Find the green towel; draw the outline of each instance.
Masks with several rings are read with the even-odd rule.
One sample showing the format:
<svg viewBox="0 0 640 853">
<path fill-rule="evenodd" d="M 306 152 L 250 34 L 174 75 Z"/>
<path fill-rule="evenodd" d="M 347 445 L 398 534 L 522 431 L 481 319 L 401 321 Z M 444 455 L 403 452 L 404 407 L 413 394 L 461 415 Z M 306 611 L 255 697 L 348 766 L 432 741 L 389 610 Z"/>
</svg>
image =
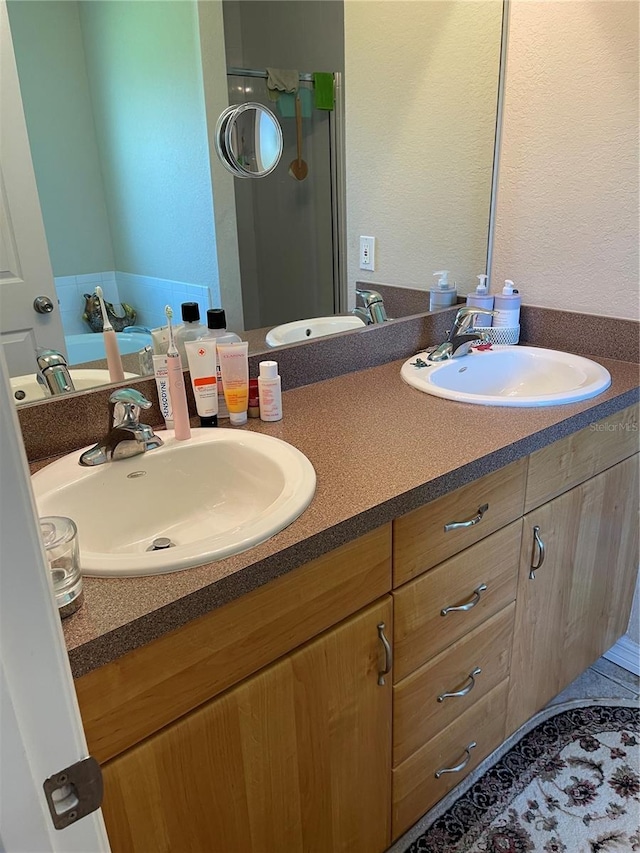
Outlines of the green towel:
<svg viewBox="0 0 640 853">
<path fill-rule="evenodd" d="M 334 110 L 334 79 L 332 73 L 320 72 L 315 72 L 313 75 L 314 84 L 315 104 L 316 109 L 329 110 Z"/>
</svg>

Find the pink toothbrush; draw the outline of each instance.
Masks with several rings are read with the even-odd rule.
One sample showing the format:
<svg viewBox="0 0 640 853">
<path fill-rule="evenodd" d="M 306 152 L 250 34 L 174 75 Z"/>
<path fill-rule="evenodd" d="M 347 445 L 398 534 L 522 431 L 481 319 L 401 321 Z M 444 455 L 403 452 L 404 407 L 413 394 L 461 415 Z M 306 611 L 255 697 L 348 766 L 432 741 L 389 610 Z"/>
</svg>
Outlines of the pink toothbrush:
<svg viewBox="0 0 640 853">
<path fill-rule="evenodd" d="M 96 286 L 96 293 L 99 299 L 103 321 L 103 337 L 105 348 L 106 358 L 111 382 L 119 382 L 125 379 L 119 350 L 115 332 L 108 318 L 102 290 L 101 286 Z"/>
<path fill-rule="evenodd" d="M 168 321 L 169 345 L 167 353 L 168 384 L 173 412 L 174 428 L 174 435 L 177 440 L 185 440 L 191 437 L 189 418 L 183 372 L 180 354 L 176 348 L 173 336 L 172 320 L 173 312 L 169 304 L 164 309 Z"/>
</svg>

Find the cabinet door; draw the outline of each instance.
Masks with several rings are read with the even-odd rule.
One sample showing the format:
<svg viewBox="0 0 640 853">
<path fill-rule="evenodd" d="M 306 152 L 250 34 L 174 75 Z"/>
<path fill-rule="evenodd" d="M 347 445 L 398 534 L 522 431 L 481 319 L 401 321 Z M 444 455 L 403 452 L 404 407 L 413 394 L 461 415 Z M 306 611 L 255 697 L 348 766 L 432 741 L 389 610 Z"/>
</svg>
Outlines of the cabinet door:
<svg viewBox="0 0 640 853">
<path fill-rule="evenodd" d="M 390 841 L 391 735 L 391 678 L 379 686 L 378 674 L 386 662 L 376 626 L 384 621 L 387 637 L 391 635 L 391 598 L 385 598 L 105 765 L 104 769 L 105 799 L 103 810 L 113 851 L 182 851 L 217 853 L 296 853 L 385 850 Z"/>
<path fill-rule="evenodd" d="M 638 565 L 638 458 L 637 454 L 525 516 L 520 565 L 513 653 L 512 657 L 507 732 L 513 731 L 557 694 L 624 634 L 628 623 Z M 538 570 L 530 577 L 531 565 L 540 563 L 540 547 L 534 544 L 534 528 L 538 528 L 540 540 L 544 546 L 544 557 Z"/>
</svg>

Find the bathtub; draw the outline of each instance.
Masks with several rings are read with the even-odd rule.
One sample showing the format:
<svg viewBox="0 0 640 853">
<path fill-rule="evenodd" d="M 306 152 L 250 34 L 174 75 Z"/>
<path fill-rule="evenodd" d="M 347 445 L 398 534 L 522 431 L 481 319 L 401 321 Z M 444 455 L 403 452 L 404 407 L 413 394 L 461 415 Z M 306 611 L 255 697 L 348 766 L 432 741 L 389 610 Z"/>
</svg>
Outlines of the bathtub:
<svg viewBox="0 0 640 853">
<path fill-rule="evenodd" d="M 102 333 L 85 333 L 65 336 L 69 365 L 75 365 L 106 358 Z M 116 333 L 120 354 L 125 355 L 135 353 L 147 345 L 151 345 L 151 335 L 145 332 L 122 332 Z"/>
</svg>

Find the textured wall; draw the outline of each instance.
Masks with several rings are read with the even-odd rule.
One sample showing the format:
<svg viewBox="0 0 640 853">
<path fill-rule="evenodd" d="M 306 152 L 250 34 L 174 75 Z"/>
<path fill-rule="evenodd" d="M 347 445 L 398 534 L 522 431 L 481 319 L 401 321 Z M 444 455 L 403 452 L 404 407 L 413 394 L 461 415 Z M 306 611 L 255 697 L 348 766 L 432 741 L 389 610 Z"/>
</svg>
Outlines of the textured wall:
<svg viewBox="0 0 640 853">
<path fill-rule="evenodd" d="M 465 293 L 477 285 L 475 275 L 485 271 L 497 92 L 502 8 L 501 2 L 415 2 L 402 0 L 361 2 L 347 0 L 345 7 L 348 276 L 351 289 L 357 278 L 426 289 L 432 285 L 432 271 L 447 268 Z M 372 274 L 358 269 L 360 234 L 377 237 L 377 268 Z"/>
<path fill-rule="evenodd" d="M 638 2 L 527 2 L 516 0 L 511 4 L 504 113 L 492 282 L 495 288 L 504 277 L 516 280 L 528 304 L 613 316 L 638 316 Z"/>
</svg>

